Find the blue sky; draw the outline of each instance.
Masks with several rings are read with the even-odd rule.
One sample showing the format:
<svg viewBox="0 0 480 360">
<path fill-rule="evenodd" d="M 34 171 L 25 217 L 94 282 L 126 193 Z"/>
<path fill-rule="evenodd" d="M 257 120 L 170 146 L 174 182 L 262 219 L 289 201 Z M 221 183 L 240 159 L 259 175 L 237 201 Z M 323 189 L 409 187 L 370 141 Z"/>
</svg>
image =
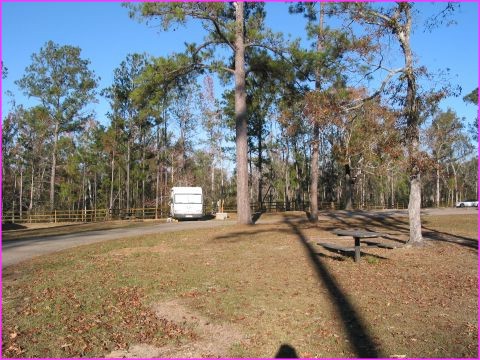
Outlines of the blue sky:
<svg viewBox="0 0 480 360">
<path fill-rule="evenodd" d="M 13 83 L 23 76 L 24 70 L 31 62 L 31 55 L 39 50 L 49 39 L 57 43 L 78 46 L 82 49 L 82 57 L 91 60 L 91 68 L 101 79 L 99 89 L 105 88 L 111 84 L 113 71 L 125 58 L 128 53 L 143 52 L 156 56 L 165 56 L 173 52 L 183 50 L 184 42 L 198 41 L 202 40 L 202 28 L 197 24 L 191 24 L 186 28 L 181 28 L 169 33 L 160 32 L 158 28 L 131 20 L 128 16 L 128 10 L 114 2 L 79 2 L 75 3 L 57 2 L 3 2 L 2 7 L 2 59 L 8 70 L 8 78 L 2 82 L 2 95 L 8 90 L 13 92 L 16 102 L 28 105 L 34 104 L 24 97 Z M 436 29 L 431 33 L 425 33 L 420 30 L 415 31 L 413 38 L 413 46 L 420 63 L 432 70 L 450 68 L 453 76 L 452 81 L 462 87 L 464 95 L 478 86 L 478 5 L 474 3 L 463 3 L 455 16 L 458 25 Z M 270 27 L 274 30 L 297 37 L 304 36 L 304 22 L 301 16 L 288 14 L 287 5 L 283 3 L 269 3 L 267 7 L 267 19 Z M 466 117 L 469 122 L 476 116 L 476 108 L 463 102 L 461 98 L 444 100 L 442 108 L 452 107 L 460 117 Z M 108 123 L 105 114 L 108 110 L 107 102 L 99 97 L 99 103 L 93 106 L 98 119 L 104 124 Z M 2 117 L 9 108 L 8 97 L 2 96 Z M 418 4 L 420 9 L 432 11 L 432 4 Z"/>
</svg>

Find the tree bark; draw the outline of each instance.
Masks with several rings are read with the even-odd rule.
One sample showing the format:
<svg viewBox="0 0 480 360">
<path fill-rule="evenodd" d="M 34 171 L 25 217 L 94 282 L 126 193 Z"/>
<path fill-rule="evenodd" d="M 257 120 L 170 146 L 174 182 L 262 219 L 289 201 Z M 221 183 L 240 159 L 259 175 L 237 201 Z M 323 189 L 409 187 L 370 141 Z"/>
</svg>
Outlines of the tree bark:
<svg viewBox="0 0 480 360">
<path fill-rule="evenodd" d="M 352 179 L 350 166 L 347 162 L 347 164 L 345 164 L 345 210 L 352 210 L 353 208 L 353 181 Z"/>
<path fill-rule="evenodd" d="M 262 171 L 263 164 L 262 153 L 263 149 L 262 148 L 262 133 L 261 129 L 262 127 L 261 125 L 258 135 L 257 133 L 258 149 L 258 159 L 257 166 L 259 175 L 258 186 L 258 195 L 257 199 L 259 206 L 260 209 L 262 209 L 262 205 L 263 197 L 262 190 L 263 186 Z"/>
<path fill-rule="evenodd" d="M 290 205 L 290 194 L 289 196 L 290 190 L 290 184 L 289 163 L 289 143 L 287 138 L 286 141 L 286 146 L 284 162 L 285 166 L 285 192 L 284 196 L 285 202 L 285 207 L 286 211 L 287 211 L 291 210 Z"/>
<path fill-rule="evenodd" d="M 130 139 L 128 139 L 127 142 L 127 147 L 126 162 L 127 160 L 126 169 L 126 211 L 129 212 L 130 206 L 130 170 L 131 150 Z"/>
<path fill-rule="evenodd" d="M 23 200 L 23 168 L 21 168 L 20 171 L 20 175 L 19 194 L 19 215 L 21 221 L 23 219 L 22 202 L 23 204 L 22 198 Z"/>
<path fill-rule="evenodd" d="M 417 93 L 416 78 L 414 71 L 413 56 L 410 44 L 411 22 L 412 22 L 411 7 L 411 3 L 398 3 L 399 11 L 403 11 L 405 15 L 405 21 L 403 24 L 397 23 L 396 34 L 399 40 L 404 55 L 405 63 L 405 68 L 404 72 L 407 82 L 407 89 L 405 113 L 407 122 L 406 135 L 406 139 L 408 148 L 409 166 L 408 170 L 410 178 L 409 214 L 410 236 L 408 243 L 411 245 L 423 245 L 423 241 L 421 229 L 421 220 L 420 216 L 421 202 L 421 186 L 419 156 L 419 113 Z"/>
<path fill-rule="evenodd" d="M 56 165 L 56 158 L 57 148 L 58 138 L 59 124 L 57 123 L 55 124 L 54 135 L 54 140 L 52 154 L 51 176 L 50 183 L 50 211 L 54 211 L 55 201 L 55 187 Z"/>
<path fill-rule="evenodd" d="M 319 128 L 318 123 L 314 123 L 313 126 L 312 152 L 311 159 L 311 173 L 310 196 L 310 213 L 309 220 L 313 222 L 318 222 L 318 181 L 319 147 Z"/>
<path fill-rule="evenodd" d="M 95 209 L 94 208 L 94 194 L 92 190 L 91 180 L 89 176 L 87 179 L 88 191 L 88 198 L 90 205 L 89 210 Z"/>
<path fill-rule="evenodd" d="M 34 190 L 34 180 L 35 168 L 32 162 L 31 177 L 30 192 L 28 212 L 32 212 L 31 211 L 33 208 Z"/>
<path fill-rule="evenodd" d="M 453 162 L 452 161 L 451 166 L 453 171 L 454 179 L 454 197 L 452 203 L 454 206 L 455 204 L 455 203 L 460 201 L 459 198 L 458 183 L 457 178 L 457 174 L 455 166 Z"/>
<path fill-rule="evenodd" d="M 236 11 L 235 53 L 235 107 L 236 129 L 236 151 L 237 173 L 237 222 L 240 224 L 252 224 L 250 205 L 249 203 L 248 178 L 248 157 L 246 104 L 245 71 L 245 55 L 244 32 L 244 3 L 239 1 L 235 3 Z"/>
<path fill-rule="evenodd" d="M 37 203 L 40 202 L 41 197 L 45 190 L 44 189 L 44 180 L 46 176 L 47 168 L 47 166 L 43 166 L 41 170 L 41 173 L 40 178 L 38 182 L 37 189 L 38 189 L 35 195 L 36 195 L 36 199 L 35 199 Z"/>
<path fill-rule="evenodd" d="M 111 169 L 111 175 L 110 194 L 109 206 L 110 216 L 114 215 L 113 214 L 114 199 L 113 197 L 114 187 L 114 183 L 115 179 L 114 179 L 115 159 L 115 152 L 116 151 L 112 150 Z"/>
<path fill-rule="evenodd" d="M 211 166 L 211 193 L 212 205 L 216 204 L 215 203 L 216 194 L 215 193 L 215 155 L 212 151 L 211 157 L 212 155 Z"/>
<path fill-rule="evenodd" d="M 392 174 L 391 179 L 391 207 L 394 208 L 395 206 L 395 196 L 394 181 L 394 177 Z"/>
<path fill-rule="evenodd" d="M 416 176 L 412 176 L 410 182 L 410 192 L 408 210 L 409 214 L 410 234 L 410 238 L 408 243 L 412 245 L 422 245 L 423 241 L 421 229 L 421 219 L 420 215 L 421 203 L 421 186 L 420 175 Z"/>
<path fill-rule="evenodd" d="M 82 186 L 83 204 L 83 215 L 82 219 L 84 222 L 86 218 L 87 208 L 87 204 L 86 181 L 86 167 L 84 163 L 83 165 Z"/>
<path fill-rule="evenodd" d="M 142 220 L 145 216 L 145 190 L 146 184 L 145 177 L 146 179 L 145 172 L 145 160 L 146 154 L 145 156 L 146 143 L 145 139 L 146 137 L 147 136 L 143 135 L 142 158 L 141 161 L 142 181 Z"/>
<path fill-rule="evenodd" d="M 155 219 L 158 219 L 158 214 L 160 190 L 160 124 L 157 125 L 156 147 L 156 177 L 155 198 Z"/>
<path fill-rule="evenodd" d="M 15 196 L 17 184 L 17 176 L 15 171 L 14 176 L 13 184 L 14 184 L 12 200 L 12 217 L 11 219 L 12 223 L 15 223 Z"/>
<path fill-rule="evenodd" d="M 320 131 L 318 122 L 313 123 L 311 168 L 310 198 L 310 213 L 309 220 L 313 222 L 318 222 L 318 187 L 319 173 L 318 169 L 319 165 L 319 139 Z M 320 53 L 322 49 L 322 38 L 323 26 L 324 8 L 324 4 L 320 2 L 319 24 L 316 48 L 317 52 Z M 317 69 L 315 76 L 315 89 L 320 92 L 321 86 L 321 80 L 320 69 Z"/>
</svg>

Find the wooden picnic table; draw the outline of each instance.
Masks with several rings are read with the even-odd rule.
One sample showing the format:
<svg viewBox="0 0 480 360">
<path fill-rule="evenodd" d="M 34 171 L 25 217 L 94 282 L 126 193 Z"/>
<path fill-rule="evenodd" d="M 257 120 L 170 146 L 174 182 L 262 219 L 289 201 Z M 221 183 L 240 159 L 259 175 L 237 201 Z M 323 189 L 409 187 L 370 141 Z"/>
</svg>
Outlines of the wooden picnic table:
<svg viewBox="0 0 480 360">
<path fill-rule="evenodd" d="M 367 231 L 359 229 L 349 229 L 345 230 L 341 229 L 336 229 L 332 231 L 333 233 L 339 236 L 350 236 L 354 238 L 355 246 L 354 250 L 355 252 L 355 262 L 359 262 L 360 260 L 360 243 L 361 239 L 372 238 L 380 237 L 382 235 L 380 234 L 375 232 Z"/>
</svg>

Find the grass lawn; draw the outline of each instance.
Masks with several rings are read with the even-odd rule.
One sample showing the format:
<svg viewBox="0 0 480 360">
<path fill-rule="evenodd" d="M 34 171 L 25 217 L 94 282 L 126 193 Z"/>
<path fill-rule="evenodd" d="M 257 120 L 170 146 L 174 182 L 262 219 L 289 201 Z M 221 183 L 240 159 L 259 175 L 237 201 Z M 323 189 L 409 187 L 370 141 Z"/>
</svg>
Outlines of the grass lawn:
<svg viewBox="0 0 480 360">
<path fill-rule="evenodd" d="M 2 356 L 7 357 L 271 357 L 278 355 L 305 357 L 478 357 L 477 215 L 423 216 L 427 246 L 420 248 L 402 247 L 408 236 L 407 218 L 401 217 L 338 214 L 332 212 L 322 216 L 318 224 L 307 223 L 299 213 L 272 217 L 254 226 L 233 226 L 127 238 L 84 246 L 37 258 L 3 270 Z M 329 251 L 317 245 L 318 241 L 353 245 L 353 239 L 334 237 L 332 229 L 346 226 L 363 228 L 384 233 L 388 243 L 402 246 L 396 249 L 364 248 L 361 263 L 354 263 L 351 257 Z"/>
</svg>

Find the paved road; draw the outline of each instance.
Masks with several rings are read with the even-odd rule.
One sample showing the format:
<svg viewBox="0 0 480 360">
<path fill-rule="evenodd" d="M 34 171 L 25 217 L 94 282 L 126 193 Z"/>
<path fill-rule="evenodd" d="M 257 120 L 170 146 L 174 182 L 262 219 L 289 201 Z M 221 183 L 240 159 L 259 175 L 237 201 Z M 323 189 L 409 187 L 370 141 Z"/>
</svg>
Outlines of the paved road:
<svg viewBox="0 0 480 360">
<path fill-rule="evenodd" d="M 2 268 L 19 263 L 20 262 L 41 255 L 46 254 L 81 245 L 122 238 L 130 236 L 136 236 L 192 229 L 199 229 L 216 227 L 233 224 L 234 222 L 229 220 L 225 221 L 219 221 L 212 220 L 208 221 L 183 222 L 155 224 L 150 226 L 131 228 L 124 228 L 105 230 L 97 230 L 63 235 L 39 237 L 21 240 L 6 241 L 2 242 Z"/>
</svg>

